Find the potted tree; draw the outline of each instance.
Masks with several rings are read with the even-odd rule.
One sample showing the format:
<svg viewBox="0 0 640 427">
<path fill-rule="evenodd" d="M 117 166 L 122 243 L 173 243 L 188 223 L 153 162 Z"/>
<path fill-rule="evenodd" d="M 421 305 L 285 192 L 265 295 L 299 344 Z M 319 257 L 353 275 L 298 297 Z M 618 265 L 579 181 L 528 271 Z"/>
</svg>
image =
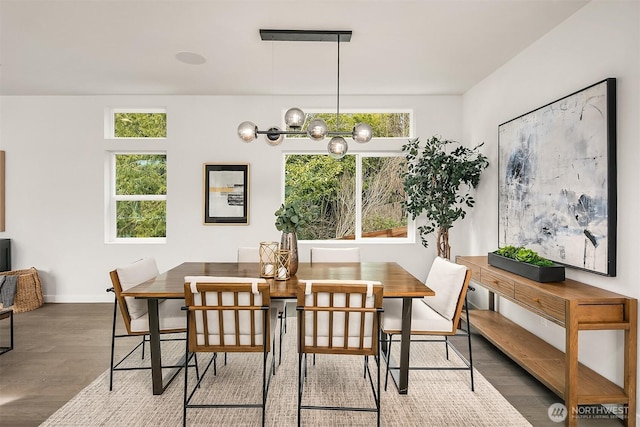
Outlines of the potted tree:
<svg viewBox="0 0 640 427">
<path fill-rule="evenodd" d="M 426 217 L 426 223 L 418 227 L 423 246 L 428 247 L 427 236 L 436 231 L 437 237 L 437 253 L 439 257 L 450 258 L 449 230 L 453 227 L 454 222 L 466 215 L 465 209 L 474 207 L 475 201 L 470 192 L 477 187 L 481 173 L 489 165 L 487 157 L 481 154 L 478 150 L 482 143 L 472 148 L 468 148 L 455 141 L 447 140 L 437 136 L 431 136 L 421 150 L 419 138 L 411 139 L 402 148 L 405 158 L 406 169 L 403 173 L 404 189 L 407 195 L 406 208 L 414 220 L 423 213 Z"/>
</svg>

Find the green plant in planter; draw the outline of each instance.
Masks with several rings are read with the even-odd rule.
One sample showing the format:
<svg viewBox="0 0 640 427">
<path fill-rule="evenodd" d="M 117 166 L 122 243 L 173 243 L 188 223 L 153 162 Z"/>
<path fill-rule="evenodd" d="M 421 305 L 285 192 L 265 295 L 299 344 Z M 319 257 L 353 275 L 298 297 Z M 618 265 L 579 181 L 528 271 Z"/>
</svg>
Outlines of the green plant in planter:
<svg viewBox="0 0 640 427">
<path fill-rule="evenodd" d="M 509 245 L 510 246 L 505 246 L 495 251 L 496 254 L 522 262 L 534 265 L 541 266 L 552 266 L 555 264 L 549 260 L 538 255 L 538 253 L 530 249 L 523 247 L 516 247 Z"/>
<path fill-rule="evenodd" d="M 421 150 L 419 138 L 411 139 L 402 148 L 405 158 L 406 171 L 403 173 L 404 189 L 407 195 L 405 206 L 414 219 L 423 214 L 426 216 L 427 223 L 418 227 L 423 246 L 428 247 L 427 235 L 437 232 L 437 252 L 439 257 L 450 258 L 449 229 L 453 227 L 454 222 L 466 215 L 465 208 L 473 208 L 475 201 L 469 192 L 477 187 L 481 173 L 489 164 L 487 157 L 481 154 L 478 149 L 483 143 L 471 148 L 463 147 L 460 143 L 434 136 L 427 140 L 425 146 Z M 451 150 L 450 145 L 456 147 Z"/>
<path fill-rule="evenodd" d="M 280 208 L 275 213 L 276 217 L 276 221 L 275 223 L 277 230 L 281 231 L 284 233 L 295 233 L 302 226 L 307 223 L 301 217 L 299 209 L 296 205 L 290 204 L 286 206 L 283 203 Z"/>
</svg>

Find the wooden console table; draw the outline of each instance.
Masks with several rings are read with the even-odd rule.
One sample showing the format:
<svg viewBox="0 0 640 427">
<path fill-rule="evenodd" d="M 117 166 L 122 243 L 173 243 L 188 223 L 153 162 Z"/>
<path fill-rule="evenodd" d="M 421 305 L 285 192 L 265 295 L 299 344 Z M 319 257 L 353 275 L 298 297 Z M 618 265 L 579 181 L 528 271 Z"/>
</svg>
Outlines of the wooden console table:
<svg viewBox="0 0 640 427">
<path fill-rule="evenodd" d="M 626 407 L 626 426 L 636 426 L 637 318 L 637 300 L 569 279 L 563 282 L 539 283 L 488 265 L 486 256 L 458 256 L 455 262 L 467 266 L 472 272 L 472 280 L 489 291 L 489 310 L 470 310 L 470 324 L 489 341 L 563 399 L 569 413 L 564 423 L 568 426 L 576 426 L 579 418 L 578 405 L 603 404 L 620 404 Z M 578 362 L 578 334 L 579 330 L 624 330 L 624 386 L 620 387 L 589 368 Z M 496 294 L 540 316 L 565 328 L 566 348 L 564 353 L 495 311 L 494 304 Z"/>
</svg>

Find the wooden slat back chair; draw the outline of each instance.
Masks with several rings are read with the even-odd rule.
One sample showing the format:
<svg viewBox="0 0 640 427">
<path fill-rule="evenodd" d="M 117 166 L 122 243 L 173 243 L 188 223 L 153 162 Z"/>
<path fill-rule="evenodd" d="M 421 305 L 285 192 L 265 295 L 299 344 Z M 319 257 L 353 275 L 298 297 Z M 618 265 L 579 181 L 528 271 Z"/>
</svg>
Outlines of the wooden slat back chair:
<svg viewBox="0 0 640 427">
<path fill-rule="evenodd" d="M 383 288 L 380 282 L 372 282 L 356 280 L 312 280 L 299 282 L 297 290 L 298 329 L 298 425 L 301 424 L 301 409 L 332 410 L 377 412 L 377 425 L 380 426 L 380 371 L 379 358 L 380 314 L 382 310 Z M 303 405 L 302 400 L 307 367 L 306 358 L 308 354 L 364 355 L 364 377 L 369 379 L 376 407 L 346 407 Z M 377 372 L 375 386 L 369 367 L 369 356 L 374 356 Z"/>
<path fill-rule="evenodd" d="M 151 258 L 145 258 L 110 272 L 112 287 L 107 289 L 107 292 L 113 292 L 115 296 L 114 301 L 111 348 L 109 390 L 113 390 L 113 371 L 151 369 L 151 366 L 126 366 L 122 365 L 128 357 L 132 355 L 138 348 L 142 347 L 142 360 L 145 356 L 145 343 L 148 342 L 149 322 L 146 300 L 132 297 L 125 297 L 121 295 L 123 291 L 156 277 L 159 273 L 155 259 Z M 186 322 L 181 309 L 183 305 L 183 300 L 166 300 L 159 303 L 160 334 L 173 334 L 186 332 Z M 117 338 L 141 336 L 141 341 L 128 353 L 117 362 L 115 362 L 115 343 Z M 118 306 L 127 332 L 123 334 L 116 334 L 116 325 Z M 182 364 L 177 365 L 163 365 L 163 368 L 181 368 Z M 167 341 L 183 340 L 184 338 L 171 337 L 162 340 Z"/>
<path fill-rule="evenodd" d="M 207 352 L 214 354 L 192 389 L 188 391 L 188 374 L 185 369 L 183 413 L 183 425 L 186 425 L 187 408 L 262 408 L 262 425 L 265 421 L 266 400 L 271 377 L 275 368 L 275 358 L 271 358 L 270 370 L 267 374 L 267 360 L 272 347 L 273 326 L 276 322 L 277 310 L 270 308 L 270 285 L 263 278 L 242 278 L 199 276 L 186 276 L 184 285 L 185 299 L 185 309 L 187 313 L 187 342 L 185 360 L 192 354 Z M 235 352 L 250 353 L 263 353 L 262 376 L 262 402 L 256 403 L 216 404 L 190 403 L 212 363 L 216 374 L 216 361 L 218 352 L 231 353 Z"/>
<path fill-rule="evenodd" d="M 313 262 L 320 263 L 359 263 L 361 260 L 360 251 L 359 247 L 336 248 L 312 247 L 310 250 L 310 263 L 313 264 Z M 315 364 L 316 360 L 315 353 L 313 356 L 313 363 Z"/>
<path fill-rule="evenodd" d="M 472 271 L 463 266 L 456 264 L 442 258 L 438 257 L 434 260 L 425 284 L 434 291 L 436 295 L 412 300 L 411 342 L 444 342 L 446 359 L 449 360 L 449 349 L 453 350 L 465 364 L 461 367 L 451 366 L 410 366 L 409 369 L 420 370 L 469 370 L 470 374 L 471 390 L 474 391 L 473 367 L 470 326 L 466 298 Z M 400 368 L 396 366 L 390 366 L 391 345 L 393 341 L 393 336 L 401 334 L 402 314 L 402 300 L 386 298 L 384 302 L 385 310 L 382 323 L 382 336 L 388 335 L 386 354 L 387 366 L 385 378 L 385 391 L 387 386 L 389 370 Z M 468 346 L 468 359 L 452 345 L 448 337 L 452 336 L 466 336 Z M 417 336 L 430 336 L 430 338 L 418 338 Z M 462 319 L 467 326 L 462 326 Z"/>
<path fill-rule="evenodd" d="M 276 308 L 278 311 L 278 318 L 280 322 L 279 337 L 279 365 L 281 364 L 282 356 L 282 341 L 284 333 L 286 333 L 286 319 L 287 315 L 286 306 L 286 300 L 271 300 L 271 306 Z M 237 253 L 237 262 L 249 262 L 254 263 L 260 261 L 259 251 L 259 247 L 239 247 Z"/>
<path fill-rule="evenodd" d="M 314 247 L 310 249 L 310 262 L 324 263 L 329 262 L 345 263 L 352 262 L 360 262 L 361 259 L 360 254 L 360 247 L 338 248 L 320 248 Z"/>
</svg>

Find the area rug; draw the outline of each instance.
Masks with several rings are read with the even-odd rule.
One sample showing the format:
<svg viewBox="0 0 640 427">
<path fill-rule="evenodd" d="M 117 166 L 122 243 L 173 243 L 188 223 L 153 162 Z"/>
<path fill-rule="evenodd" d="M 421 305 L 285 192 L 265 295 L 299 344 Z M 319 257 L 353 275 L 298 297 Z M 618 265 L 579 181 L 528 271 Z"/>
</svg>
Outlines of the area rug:
<svg viewBox="0 0 640 427">
<path fill-rule="evenodd" d="M 408 395 L 399 395 L 391 379 L 387 390 L 381 393 L 381 425 L 389 426 L 531 426 L 479 372 L 474 371 L 475 393 L 470 390 L 469 371 L 410 371 Z M 106 371 L 45 421 L 41 426 L 150 426 L 182 426 L 182 409 L 184 377 L 182 371 L 162 395 L 152 395 L 150 371 L 124 371 L 114 373 L 114 391 L 109 391 L 109 372 Z M 369 407 L 374 406 L 370 385 L 363 377 L 363 357 L 347 356 L 319 355 L 314 366 L 310 359 L 303 400 L 305 404 L 311 404 Z M 197 395 L 199 402 L 214 403 L 242 402 L 256 403 L 261 401 L 261 355 L 230 354 L 226 365 L 219 362 L 216 377 L 212 370 L 208 372 Z M 283 342 L 282 364 L 278 366 L 270 385 L 266 413 L 266 426 L 295 426 L 297 422 L 296 398 L 298 361 L 296 350 L 295 322 L 290 321 Z M 189 409 L 187 420 L 188 426 L 255 426 L 261 423 L 261 409 Z M 302 426 L 375 426 L 375 413 L 352 412 L 317 411 L 302 411 Z M 412 364 L 426 364 L 454 365 L 459 363 L 454 354 L 448 362 L 444 357 L 444 344 L 416 343 L 411 348 Z M 174 342 L 163 343 L 163 362 L 177 360 L 184 352 L 184 345 Z M 381 367 L 383 385 L 385 364 L 383 360 Z M 195 379 L 194 370 L 189 371 L 189 380 Z M 132 363 L 143 363 L 139 355 Z M 199 357 L 200 365 L 204 365 L 205 357 Z"/>
</svg>

